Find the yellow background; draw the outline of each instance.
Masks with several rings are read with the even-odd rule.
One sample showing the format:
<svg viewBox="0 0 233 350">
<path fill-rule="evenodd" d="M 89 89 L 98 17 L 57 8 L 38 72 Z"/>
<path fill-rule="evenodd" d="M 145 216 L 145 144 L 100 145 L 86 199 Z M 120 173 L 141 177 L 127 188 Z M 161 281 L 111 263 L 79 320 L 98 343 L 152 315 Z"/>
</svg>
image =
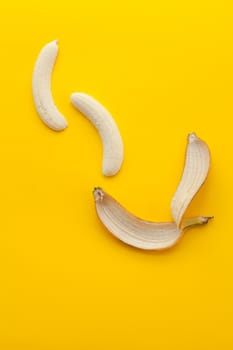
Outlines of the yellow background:
<svg viewBox="0 0 233 350">
<path fill-rule="evenodd" d="M 131 0 L 31 1 L 5 1 L 0 6 L 1 127 L 0 146 L 1 178 L 0 195 L 1 228 L 0 241 L 0 349 L 49 349 L 107 349 L 233 349 L 233 280 L 232 184 L 233 170 L 232 162 L 233 88 L 233 8 L 230 1 L 200 0 L 135 1 Z M 166 252 L 145 252 L 128 247 L 115 239 L 102 227 L 95 214 L 92 192 L 93 186 L 101 186 L 133 213 L 143 218 L 156 221 L 171 220 L 169 205 L 182 171 L 187 134 L 194 131 L 209 144 L 212 156 L 211 170 L 207 181 L 189 208 L 187 215 L 214 215 L 215 219 L 206 226 L 193 229 L 186 233 L 178 245 Z M 71 106 L 68 96 L 75 91 L 83 91 L 97 98 L 111 111 L 121 131 L 125 147 L 125 160 L 120 173 L 112 179 L 101 176 L 102 148 L 99 135 L 90 123 Z M 53 76 L 52 87 L 55 102 L 70 123 L 65 132 L 57 133 L 50 130 L 41 122 L 34 109 L 31 90 L 32 70 L 39 51 L 45 44 L 59 38 L 59 54 Z"/>
</svg>

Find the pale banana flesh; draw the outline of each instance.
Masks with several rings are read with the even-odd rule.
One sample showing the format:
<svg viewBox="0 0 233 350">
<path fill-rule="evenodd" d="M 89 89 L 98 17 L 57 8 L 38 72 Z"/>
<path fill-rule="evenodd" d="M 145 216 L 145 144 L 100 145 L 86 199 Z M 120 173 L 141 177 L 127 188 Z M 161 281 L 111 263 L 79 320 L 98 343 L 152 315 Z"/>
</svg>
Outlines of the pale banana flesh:
<svg viewBox="0 0 233 350">
<path fill-rule="evenodd" d="M 175 222 L 151 222 L 140 219 L 129 212 L 124 208 L 112 197 L 100 188 L 95 188 L 93 192 L 95 203 L 96 211 L 99 218 L 103 224 L 108 230 L 111 233 L 121 241 L 131 246 L 146 250 L 159 250 L 168 248 L 174 245 L 182 236 L 184 230 L 195 225 L 204 224 L 209 221 L 210 217 L 204 217 L 200 216 L 192 218 L 185 219 L 183 223 L 182 228 L 178 228 Z"/>
<path fill-rule="evenodd" d="M 67 127 L 67 122 L 63 115 L 59 111 L 54 103 L 51 91 L 51 79 L 54 66 L 58 52 L 57 40 L 56 40 L 49 43 L 43 47 L 38 57 L 34 67 L 32 83 L 32 88 L 34 101 L 36 109 L 42 121 L 50 128 L 56 131 L 61 131 Z"/>
<path fill-rule="evenodd" d="M 103 175 L 108 176 L 112 176 L 116 174 L 120 169 L 123 161 L 124 153 L 124 149 L 122 139 L 118 128 L 113 118 L 109 112 L 97 101 L 92 97 L 84 93 L 73 93 L 71 96 L 71 102 L 82 114 L 88 118 L 91 123 L 95 126 L 99 133 L 102 141 L 103 147 L 103 156 L 102 171 Z"/>
<path fill-rule="evenodd" d="M 204 141 L 197 137 L 196 133 L 192 133 L 188 135 L 188 142 L 186 152 L 185 164 L 182 176 L 177 189 L 172 199 L 171 204 L 171 210 L 173 218 L 179 228 L 184 214 L 186 210 L 193 198 L 199 190 L 202 185 L 207 177 L 210 165 L 210 153 L 207 145 Z"/>
</svg>

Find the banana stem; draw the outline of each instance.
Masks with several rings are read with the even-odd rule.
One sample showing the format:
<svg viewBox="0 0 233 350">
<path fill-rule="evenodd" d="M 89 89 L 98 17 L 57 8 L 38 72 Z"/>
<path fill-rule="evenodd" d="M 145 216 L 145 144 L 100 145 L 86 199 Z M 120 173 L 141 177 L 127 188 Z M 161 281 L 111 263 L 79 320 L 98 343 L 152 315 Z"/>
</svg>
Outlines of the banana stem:
<svg viewBox="0 0 233 350">
<path fill-rule="evenodd" d="M 213 218 L 213 216 L 207 217 L 200 216 L 196 216 L 196 217 L 189 218 L 185 218 L 182 223 L 181 227 L 183 230 L 185 229 L 196 225 L 200 225 L 207 224 L 209 220 Z"/>
</svg>

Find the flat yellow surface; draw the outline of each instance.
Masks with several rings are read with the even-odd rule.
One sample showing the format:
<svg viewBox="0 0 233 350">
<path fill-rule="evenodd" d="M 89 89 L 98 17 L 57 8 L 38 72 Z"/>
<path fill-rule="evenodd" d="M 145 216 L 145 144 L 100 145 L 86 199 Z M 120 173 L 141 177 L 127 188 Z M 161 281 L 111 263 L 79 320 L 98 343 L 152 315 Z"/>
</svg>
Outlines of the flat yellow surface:
<svg viewBox="0 0 233 350">
<path fill-rule="evenodd" d="M 233 136 L 233 8 L 230 1 L 200 0 L 131 1 L 119 0 L 13 1 L 0 3 L 1 126 L 0 147 L 1 177 L 0 196 L 1 227 L 0 242 L 0 350 L 116 349 L 204 350 L 233 349 L 233 243 L 232 220 Z M 153 221 L 171 220 L 170 202 L 182 172 L 187 134 L 194 131 L 209 144 L 212 156 L 211 170 L 206 183 L 187 211 L 187 215 L 214 215 L 215 219 L 206 226 L 189 230 L 176 247 L 161 253 L 142 251 L 128 247 L 112 237 L 99 222 L 95 212 L 92 192 L 93 186 L 101 186 L 134 214 Z M 104 178 L 101 173 L 102 147 L 99 135 L 91 124 L 71 106 L 69 95 L 75 91 L 83 91 L 95 97 L 107 107 L 114 117 L 121 131 L 125 147 L 125 160 L 120 173 L 112 178 Z M 64 132 L 56 133 L 47 128 L 38 117 L 32 101 L 31 82 L 33 67 L 39 52 L 44 44 L 59 38 L 59 54 L 53 74 L 52 89 L 55 102 L 70 124 Z"/>
</svg>

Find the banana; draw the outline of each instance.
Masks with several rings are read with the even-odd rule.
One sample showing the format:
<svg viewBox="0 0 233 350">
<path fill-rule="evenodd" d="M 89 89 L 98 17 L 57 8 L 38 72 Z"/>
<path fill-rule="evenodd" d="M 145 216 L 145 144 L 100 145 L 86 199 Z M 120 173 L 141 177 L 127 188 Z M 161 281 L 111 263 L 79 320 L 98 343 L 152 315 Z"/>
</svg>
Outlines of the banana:
<svg viewBox="0 0 233 350">
<path fill-rule="evenodd" d="M 73 93 L 71 96 L 71 101 L 74 106 L 85 116 L 91 121 L 98 131 L 102 140 L 103 146 L 103 158 L 102 169 L 103 175 L 108 176 L 112 176 L 116 174 L 120 169 L 123 161 L 124 152 L 122 139 L 120 133 L 116 124 L 109 112 L 103 107 L 100 103 L 90 96 L 84 93 Z"/>
<path fill-rule="evenodd" d="M 176 191 L 172 199 L 171 204 L 171 210 L 173 218 L 179 228 L 184 214 L 186 210 L 196 193 L 197 193 L 204 182 L 208 174 L 210 163 L 210 153 L 207 145 L 204 141 L 197 137 L 196 133 L 192 133 L 188 135 L 188 142 L 186 151 L 186 155 L 185 164 L 182 176 Z"/>
<path fill-rule="evenodd" d="M 52 129 L 56 131 L 61 131 L 67 127 L 67 123 L 64 117 L 59 111 L 55 105 L 53 99 L 51 91 L 51 76 L 58 52 L 57 40 L 56 40 L 49 43 L 43 47 L 38 57 L 34 67 L 32 83 L 32 88 L 34 101 L 36 109 L 40 117 L 45 124 Z"/>
<path fill-rule="evenodd" d="M 184 230 L 195 225 L 206 224 L 211 217 L 204 217 L 200 216 L 192 218 L 188 218 L 183 221 L 182 228 L 178 228 L 175 222 L 159 222 L 161 223 L 145 221 L 136 217 L 120 205 L 115 199 L 98 187 L 93 190 L 93 192 L 97 214 L 100 220 L 107 229 L 111 233 L 120 240 L 129 245 L 138 248 L 146 250 L 159 250 L 168 248 L 174 245 L 181 237 Z"/>
</svg>

